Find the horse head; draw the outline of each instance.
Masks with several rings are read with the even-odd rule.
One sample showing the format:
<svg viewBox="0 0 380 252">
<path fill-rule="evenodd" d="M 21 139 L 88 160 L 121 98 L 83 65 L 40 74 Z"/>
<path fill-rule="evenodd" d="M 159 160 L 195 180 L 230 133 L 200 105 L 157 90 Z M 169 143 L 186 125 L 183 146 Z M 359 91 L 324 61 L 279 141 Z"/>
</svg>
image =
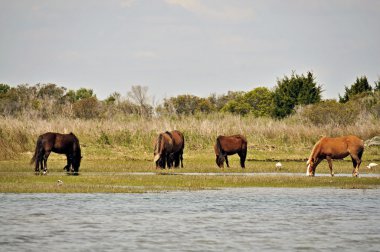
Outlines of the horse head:
<svg viewBox="0 0 380 252">
<path fill-rule="evenodd" d="M 224 166 L 225 156 L 221 154 L 217 155 L 216 156 L 216 163 L 219 168 L 224 168 Z"/>
<path fill-rule="evenodd" d="M 306 163 L 307 164 L 306 175 L 307 176 L 314 176 L 315 174 L 315 162 L 314 158 L 310 158 Z"/>
<path fill-rule="evenodd" d="M 72 172 L 77 173 L 78 173 L 81 162 L 82 157 L 81 155 L 77 155 L 73 157 L 72 162 L 72 170 L 73 168 Z"/>
</svg>

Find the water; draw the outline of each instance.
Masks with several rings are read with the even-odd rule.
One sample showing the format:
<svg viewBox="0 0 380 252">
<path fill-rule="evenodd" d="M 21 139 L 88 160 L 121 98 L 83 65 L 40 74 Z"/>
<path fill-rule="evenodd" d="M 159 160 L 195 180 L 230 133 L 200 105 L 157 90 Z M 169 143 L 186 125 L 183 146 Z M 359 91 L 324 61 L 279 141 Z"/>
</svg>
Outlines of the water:
<svg viewBox="0 0 380 252">
<path fill-rule="evenodd" d="M 311 189 L 250 188 L 248 189 L 229 189 L 209 191 L 135 194 L 0 194 L 0 251 L 196 251 L 276 251 L 281 250 L 304 251 L 380 251 L 380 190 L 348 190 L 315 188 Z"/>
</svg>

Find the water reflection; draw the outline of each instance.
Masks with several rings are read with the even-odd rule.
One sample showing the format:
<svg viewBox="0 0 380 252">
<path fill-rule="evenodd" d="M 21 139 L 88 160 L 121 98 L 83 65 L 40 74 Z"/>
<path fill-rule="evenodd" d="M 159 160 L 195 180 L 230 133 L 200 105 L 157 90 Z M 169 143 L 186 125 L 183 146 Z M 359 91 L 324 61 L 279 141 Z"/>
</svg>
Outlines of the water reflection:
<svg viewBox="0 0 380 252">
<path fill-rule="evenodd" d="M 11 251 L 30 250 L 34 251 L 69 250 L 79 251 L 88 250 L 104 251 L 106 250 L 191 251 L 252 250 L 258 251 L 267 250 L 312 250 L 378 251 L 380 247 L 380 190 L 301 189 L 265 188 L 250 188 L 248 189 L 231 189 L 212 191 L 135 194 L 0 194 L 0 247 L 2 251 Z"/>
</svg>

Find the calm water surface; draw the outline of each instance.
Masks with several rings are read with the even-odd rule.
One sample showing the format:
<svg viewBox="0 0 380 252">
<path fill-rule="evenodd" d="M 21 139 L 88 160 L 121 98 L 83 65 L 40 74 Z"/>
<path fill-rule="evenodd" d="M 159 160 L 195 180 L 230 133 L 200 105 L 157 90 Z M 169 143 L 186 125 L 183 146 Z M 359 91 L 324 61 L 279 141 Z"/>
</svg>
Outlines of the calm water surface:
<svg viewBox="0 0 380 252">
<path fill-rule="evenodd" d="M 275 251 L 280 250 L 303 251 L 380 251 L 380 190 L 302 189 L 265 188 L 251 188 L 247 189 L 228 189 L 212 191 L 158 193 L 136 194 L 0 194 L 0 251 L 177 251 Z"/>
</svg>

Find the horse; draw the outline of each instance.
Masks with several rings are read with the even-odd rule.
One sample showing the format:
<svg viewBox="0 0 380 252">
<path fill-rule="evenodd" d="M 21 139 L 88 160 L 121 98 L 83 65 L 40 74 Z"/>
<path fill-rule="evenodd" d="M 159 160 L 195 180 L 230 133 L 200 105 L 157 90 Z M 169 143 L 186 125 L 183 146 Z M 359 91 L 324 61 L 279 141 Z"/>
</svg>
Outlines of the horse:
<svg viewBox="0 0 380 252">
<path fill-rule="evenodd" d="M 354 168 L 352 174 L 353 177 L 357 177 L 359 173 L 359 168 L 361 161 L 362 155 L 364 151 L 364 141 L 356 136 L 352 135 L 348 135 L 350 136 L 345 136 L 333 138 L 325 137 L 321 138 L 314 146 L 307 162 L 306 176 L 314 176 L 316 168 L 320 162 L 325 158 L 328 162 L 331 176 L 335 176 L 334 175 L 332 164 L 332 159 L 342 159 L 350 155 L 352 160 L 353 166 Z"/>
<path fill-rule="evenodd" d="M 183 159 L 184 139 L 184 135 L 179 131 L 175 130 L 171 132 L 167 131 L 163 133 L 160 133 L 156 140 L 154 150 L 154 163 L 156 164 L 156 168 L 160 167 L 161 168 L 165 168 L 167 164 L 170 169 L 173 165 L 177 168 L 181 163 L 181 167 L 183 167 Z"/>
<path fill-rule="evenodd" d="M 169 167 L 173 166 L 173 162 L 174 163 L 174 167 L 177 168 L 178 168 L 180 164 L 182 169 L 183 167 L 183 152 L 185 144 L 184 138 L 183 134 L 179 131 L 177 130 L 173 130 L 175 131 L 170 132 L 173 142 L 173 146 L 172 153 L 169 154 L 169 158 L 168 159 L 169 163 Z"/>
<path fill-rule="evenodd" d="M 231 136 L 218 136 L 216 140 L 216 142 L 214 146 L 214 150 L 216 155 L 216 163 L 218 167 L 223 168 L 224 166 L 224 162 L 225 160 L 228 168 L 229 164 L 227 156 L 229 155 L 238 154 L 240 158 L 240 164 L 242 168 L 245 168 L 245 161 L 247 153 L 247 141 L 244 135 L 233 135 Z"/>
<path fill-rule="evenodd" d="M 47 172 L 47 161 L 49 156 L 52 151 L 59 154 L 65 154 L 67 158 L 67 165 L 63 169 L 69 172 L 73 172 L 74 175 L 78 175 L 80 164 L 82 159 L 80 146 L 78 138 L 72 133 L 66 134 L 55 133 L 51 132 L 46 132 L 48 133 L 43 134 L 38 137 L 34 154 L 30 162 L 31 164 L 35 163 L 35 171 L 36 175 L 40 173 L 40 167 L 43 172 L 44 176 Z"/>
</svg>

